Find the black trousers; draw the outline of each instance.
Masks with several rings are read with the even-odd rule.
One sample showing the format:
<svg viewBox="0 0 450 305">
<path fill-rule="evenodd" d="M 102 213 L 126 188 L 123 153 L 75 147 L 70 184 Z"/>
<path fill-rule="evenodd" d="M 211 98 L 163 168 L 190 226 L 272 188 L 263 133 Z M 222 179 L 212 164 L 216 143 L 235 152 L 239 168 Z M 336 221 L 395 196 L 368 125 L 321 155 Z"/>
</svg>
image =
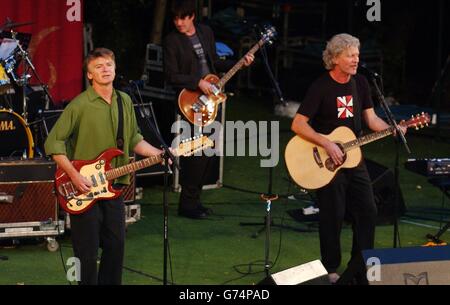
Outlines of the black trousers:
<svg viewBox="0 0 450 305">
<path fill-rule="evenodd" d="M 202 154 L 201 156 L 181 157 L 180 162 L 181 169 L 180 174 L 180 183 L 182 190 L 179 199 L 179 210 L 192 210 L 198 208 L 201 204 L 201 199 L 200 199 L 203 186 L 206 182 L 209 173 L 214 166 L 215 158 L 206 156 Z M 212 128 L 211 132 L 206 132 L 204 128 L 197 127 L 190 123 L 191 131 L 191 137 L 201 134 L 206 136 L 210 136 L 212 132 L 220 132 Z M 217 114 L 215 123 L 219 123 L 218 119 L 222 117 L 222 107 L 220 106 Z"/>
<path fill-rule="evenodd" d="M 335 273 L 341 262 L 341 247 L 340 238 L 342 226 L 345 219 L 351 222 L 353 232 L 352 259 L 360 256 L 362 250 L 373 248 L 374 244 L 375 228 L 376 216 L 377 212 L 370 178 L 366 167 L 364 161 L 355 168 L 340 170 L 333 181 L 328 185 L 318 190 L 317 193 L 319 209 L 319 227 L 320 247 L 322 259 L 322 263 L 329 273 Z"/>
<path fill-rule="evenodd" d="M 214 161 L 213 157 L 209 157 L 202 155 L 202 156 L 180 157 L 180 164 L 181 168 L 180 175 L 180 184 L 182 188 L 179 201 L 179 210 L 191 210 L 195 209 L 201 205 L 201 201 L 200 199 L 203 185 L 205 184 L 206 176 L 212 166 Z"/>
<path fill-rule="evenodd" d="M 122 195 L 116 199 L 112 200 L 104 200 L 96 202 L 91 208 L 82 214 L 74 215 L 70 215 L 71 229 L 71 236 L 75 256 L 80 260 L 81 280 L 78 284 L 85 285 L 120 285 L 122 280 L 122 271 L 124 255 L 125 229 L 125 211 Z M 98 273 L 97 270 L 98 248 L 102 248 L 102 253 Z"/>
</svg>

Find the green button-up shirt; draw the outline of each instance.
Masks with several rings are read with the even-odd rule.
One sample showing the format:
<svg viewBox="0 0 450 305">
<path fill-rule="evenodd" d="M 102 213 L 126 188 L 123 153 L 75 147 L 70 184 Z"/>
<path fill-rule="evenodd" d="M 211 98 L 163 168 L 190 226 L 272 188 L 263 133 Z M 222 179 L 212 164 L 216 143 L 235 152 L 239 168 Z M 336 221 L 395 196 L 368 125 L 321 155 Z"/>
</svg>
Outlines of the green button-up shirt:
<svg viewBox="0 0 450 305">
<path fill-rule="evenodd" d="M 117 91 L 114 90 L 111 105 L 96 93 L 91 86 L 75 98 L 68 104 L 50 132 L 45 143 L 45 151 L 47 155 L 64 154 L 71 160 L 93 160 L 106 149 L 117 147 L 116 141 L 118 126 L 118 118 Z M 129 154 L 134 148 L 143 138 L 139 131 L 133 106 L 131 99 L 126 93 L 120 92 L 123 102 L 124 147 L 123 148 L 124 154 L 113 159 L 111 164 L 114 168 L 129 163 Z M 115 183 L 129 184 L 129 175 L 117 179 Z"/>
</svg>

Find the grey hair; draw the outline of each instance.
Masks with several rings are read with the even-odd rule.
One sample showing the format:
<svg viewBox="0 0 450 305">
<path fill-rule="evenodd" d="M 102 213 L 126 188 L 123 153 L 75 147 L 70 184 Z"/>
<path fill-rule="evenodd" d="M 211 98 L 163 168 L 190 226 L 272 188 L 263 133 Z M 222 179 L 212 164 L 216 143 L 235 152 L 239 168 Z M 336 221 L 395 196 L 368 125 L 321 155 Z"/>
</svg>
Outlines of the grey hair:
<svg viewBox="0 0 450 305">
<path fill-rule="evenodd" d="M 332 37 L 327 43 L 326 49 L 323 52 L 322 56 L 325 68 L 328 70 L 332 70 L 336 64 L 333 63 L 333 59 L 345 50 L 350 47 L 355 47 L 359 49 L 360 47 L 360 43 L 359 39 L 346 33 L 341 33 L 343 34 L 338 34 Z"/>
</svg>

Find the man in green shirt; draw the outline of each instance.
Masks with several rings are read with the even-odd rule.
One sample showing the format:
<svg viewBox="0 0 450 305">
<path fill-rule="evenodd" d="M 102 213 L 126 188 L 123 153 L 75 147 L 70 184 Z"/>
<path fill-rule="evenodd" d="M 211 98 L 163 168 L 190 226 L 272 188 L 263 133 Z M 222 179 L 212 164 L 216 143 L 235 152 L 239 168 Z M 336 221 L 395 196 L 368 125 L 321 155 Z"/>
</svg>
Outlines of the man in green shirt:
<svg viewBox="0 0 450 305">
<path fill-rule="evenodd" d="M 157 155 L 163 152 L 145 141 L 139 132 L 131 99 L 127 94 L 114 90 L 113 83 L 115 76 L 115 57 L 113 51 L 103 48 L 97 48 L 89 53 L 84 62 L 84 67 L 91 86 L 69 103 L 49 134 L 45 144 L 46 154 L 51 156 L 60 168 L 65 171 L 76 188 L 83 193 L 89 192 L 92 183 L 78 172 L 69 160 L 91 160 L 96 158 L 100 153 L 109 148 L 117 147 L 118 121 L 118 93 L 121 97 L 123 108 L 123 147 L 124 155 L 112 159 L 112 166 L 117 167 L 128 163 L 130 151 L 143 156 Z M 122 271 L 124 252 L 125 228 L 125 214 L 122 196 L 116 199 L 98 201 L 88 210 L 80 214 L 70 215 L 72 242 L 75 256 L 80 260 L 80 284 L 93 284 L 114 285 L 121 284 Z M 129 183 L 129 176 L 124 176 L 113 182 L 116 186 Z M 97 256 L 99 247 L 103 249 L 98 274 L 97 273 Z"/>
</svg>

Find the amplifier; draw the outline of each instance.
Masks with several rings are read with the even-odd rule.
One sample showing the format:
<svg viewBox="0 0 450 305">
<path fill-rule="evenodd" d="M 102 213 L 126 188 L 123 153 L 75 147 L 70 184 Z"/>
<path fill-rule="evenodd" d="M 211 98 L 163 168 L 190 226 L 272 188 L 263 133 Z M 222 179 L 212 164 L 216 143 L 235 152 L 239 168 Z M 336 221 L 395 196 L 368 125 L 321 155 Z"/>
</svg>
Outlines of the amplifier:
<svg viewBox="0 0 450 305">
<path fill-rule="evenodd" d="M 57 204 L 56 197 L 53 192 L 55 183 L 51 182 L 31 182 L 4 184 L 0 184 L 0 192 L 8 195 L 12 200 L 10 201 L 0 202 L 0 223 L 15 223 L 57 220 Z"/>
<path fill-rule="evenodd" d="M 405 168 L 411 171 L 424 176 L 435 176 L 450 175 L 450 158 L 426 158 L 424 159 L 408 159 L 405 164 Z"/>
<path fill-rule="evenodd" d="M 39 181 L 54 181 L 54 177 L 56 170 L 56 166 L 55 162 L 44 159 L 29 159 L 25 160 L 20 160 L 0 161 L 0 183 L 9 183 Z"/>
<path fill-rule="evenodd" d="M 122 193 L 123 199 L 124 199 L 124 203 L 128 204 L 133 203 L 136 199 L 136 173 L 134 172 L 133 171 L 130 175 L 130 184 L 125 187 Z M 135 158 L 131 156 L 130 161 L 130 162 L 134 162 Z"/>
<path fill-rule="evenodd" d="M 54 175 L 56 168 L 55 163 L 46 159 L 32 159 L 28 160 L 0 161 L 0 223 L 15 223 L 45 221 L 57 219 L 57 204 L 56 197 L 54 193 Z"/>
</svg>

